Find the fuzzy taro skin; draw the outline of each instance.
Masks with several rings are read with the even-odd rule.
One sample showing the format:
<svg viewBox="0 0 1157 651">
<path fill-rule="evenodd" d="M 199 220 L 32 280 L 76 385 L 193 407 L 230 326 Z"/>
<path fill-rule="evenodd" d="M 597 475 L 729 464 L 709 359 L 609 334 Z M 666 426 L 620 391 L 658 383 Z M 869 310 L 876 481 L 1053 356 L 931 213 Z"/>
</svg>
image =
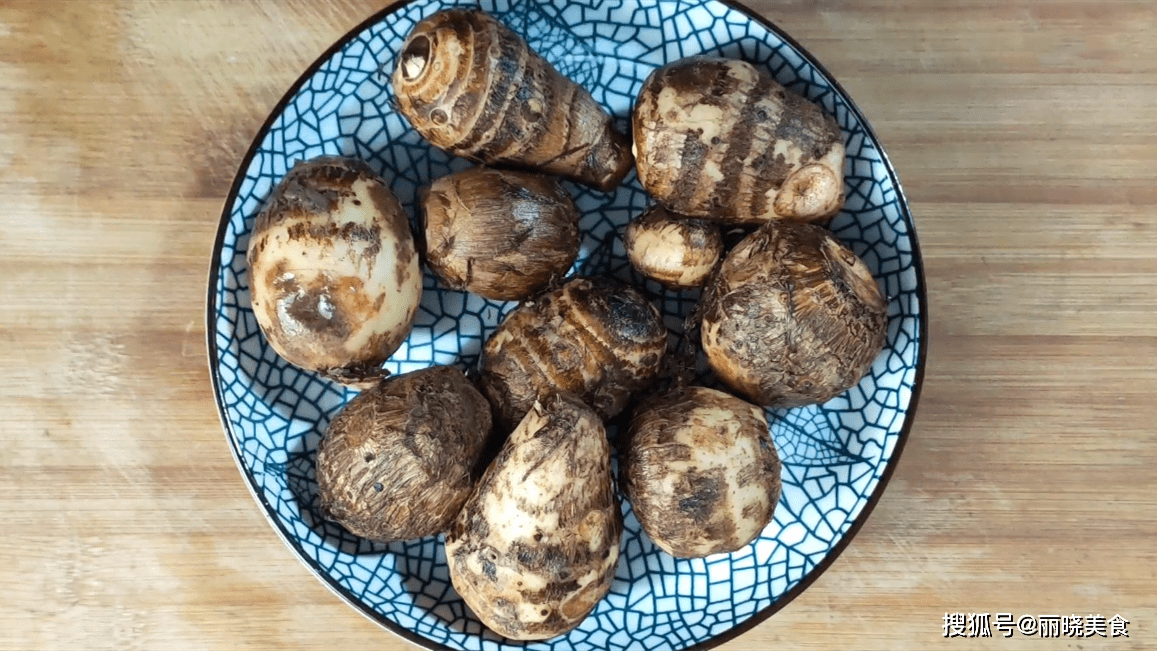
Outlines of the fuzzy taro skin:
<svg viewBox="0 0 1157 651">
<path fill-rule="evenodd" d="M 699 287 L 706 283 L 724 249 L 723 237 L 718 224 L 705 220 L 674 215 L 659 205 L 654 205 L 629 222 L 624 233 L 624 242 L 630 263 L 641 274 L 671 290 L 679 290 Z"/>
<path fill-rule="evenodd" d="M 584 90 L 533 51 L 521 37 L 491 15 L 475 9 L 449 9 L 436 13 L 417 24 L 406 40 L 391 79 L 399 110 L 424 138 L 445 151 L 482 163 L 514 165 L 563 176 L 605 191 L 618 186 L 630 169 L 633 161 L 627 137 L 613 129 L 611 116 Z"/>
<path fill-rule="evenodd" d="M 438 534 L 448 527 L 472 491 L 476 465 L 491 430 L 490 405 L 458 369 L 446 366 L 436 366 L 389 378 L 354 397 L 331 422 L 319 446 L 316 467 L 321 513 L 356 535 L 380 542 L 402 541 Z"/>
<path fill-rule="evenodd" d="M 611 449 L 599 416 L 574 396 L 551 393 L 535 404 L 511 435 L 484 474 L 446 536 L 445 544 L 451 582 L 472 610 L 493 631 L 508 638 L 522 640 L 548 639 L 577 627 L 609 589 L 619 557 L 623 524 L 610 463 Z"/>
<path fill-rule="evenodd" d="M 635 289 L 611 279 L 578 277 L 558 288 L 527 301 L 511 312 L 482 347 L 480 388 L 494 406 L 499 426 L 509 429 L 516 425 L 542 394 L 557 390 L 576 394 L 605 420 L 621 412 L 633 394 L 657 378 L 667 346 L 667 331 L 659 311 Z"/>
<path fill-rule="evenodd" d="M 422 203 L 427 264 L 450 288 L 469 291 L 494 300 L 522 300 L 543 289 L 552 281 L 565 277 L 578 256 L 580 244 L 579 214 L 570 197 L 556 178 L 538 174 L 476 167 L 439 178 L 423 193 Z"/>
<path fill-rule="evenodd" d="M 730 388 L 760 406 L 789 407 L 826 402 L 858 383 L 885 345 L 888 306 L 866 264 L 823 227 L 808 224 L 769 222 L 745 238 L 729 253 L 705 293 L 700 340 L 712 369 Z"/>
<path fill-rule="evenodd" d="M 661 549 L 676 557 L 693 558 L 735 551 L 754 541 L 771 520 L 781 492 L 781 466 L 762 410 L 732 395 L 704 387 L 684 387 L 644 405 L 631 419 L 623 461 L 620 467 L 625 492 L 644 531 Z"/>
<path fill-rule="evenodd" d="M 809 222 L 824 220 L 836 214 L 844 204 L 843 175 L 846 150 L 839 125 L 817 105 L 779 85 L 767 72 L 739 60 L 700 56 L 679 60 L 655 70 L 642 85 L 632 114 L 633 144 L 639 180 L 650 195 L 674 212 L 732 223 L 759 223 L 773 219 Z"/>
<path fill-rule="evenodd" d="M 351 158 L 324 157 L 297 163 L 277 186 L 254 223 L 247 250 L 253 311 L 260 328 L 275 351 L 290 363 L 340 382 L 359 387 L 373 386 L 384 374 L 380 367 L 409 334 L 421 296 L 421 272 L 409 222 L 393 193 L 365 163 Z"/>
</svg>

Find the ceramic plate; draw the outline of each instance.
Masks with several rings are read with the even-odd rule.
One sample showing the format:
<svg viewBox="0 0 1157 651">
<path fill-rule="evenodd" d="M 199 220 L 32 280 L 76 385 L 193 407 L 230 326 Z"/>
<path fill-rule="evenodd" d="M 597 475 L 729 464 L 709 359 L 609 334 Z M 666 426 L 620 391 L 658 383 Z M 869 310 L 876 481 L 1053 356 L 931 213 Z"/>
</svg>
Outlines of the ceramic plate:
<svg viewBox="0 0 1157 651">
<path fill-rule="evenodd" d="M 440 536 L 381 546 L 358 538 L 317 516 L 313 457 L 322 431 L 352 392 L 287 364 L 265 343 L 252 314 L 245 252 L 252 223 L 272 188 L 295 162 L 327 153 L 360 157 L 382 174 L 415 221 L 415 195 L 422 184 L 468 165 L 427 145 L 395 110 L 388 80 L 404 38 L 418 20 L 454 3 L 424 0 L 391 6 L 348 33 L 303 74 L 273 111 L 244 159 L 225 204 L 210 271 L 207 332 L 213 385 L 226 434 L 243 476 L 278 534 L 320 579 L 360 612 L 418 645 L 436 649 L 511 649 L 570 650 L 707 648 L 731 638 L 770 616 L 805 589 L 843 550 L 878 501 L 910 430 L 925 358 L 926 300 L 916 232 L 894 170 L 863 116 L 838 84 L 811 56 L 768 21 L 735 4 L 723 2 L 481 2 L 565 74 L 588 89 L 627 130 L 630 108 L 644 78 L 658 65 L 700 52 L 745 59 L 771 72 L 780 83 L 822 105 L 841 125 L 847 144 L 846 207 L 830 224 L 835 233 L 867 262 L 889 302 L 888 345 L 859 385 L 824 405 L 768 412 L 775 443 L 783 461 L 783 492 L 774 519 L 757 541 L 736 553 L 679 561 L 658 550 L 643 533 L 626 502 L 622 558 L 608 595 L 576 630 L 551 640 L 527 643 L 507 641 L 484 628 L 451 587 Z M 421 308 L 411 335 L 386 365 L 395 374 L 439 363 L 473 366 L 484 340 L 513 306 L 444 288 L 427 271 Z M 602 193 L 567 183 L 582 213 L 583 245 L 575 271 L 614 275 L 638 283 L 625 259 L 621 227 L 649 203 L 633 172 L 616 192 Z M 648 283 L 644 286 L 676 330 L 696 300 L 695 293 L 675 294 Z"/>
</svg>

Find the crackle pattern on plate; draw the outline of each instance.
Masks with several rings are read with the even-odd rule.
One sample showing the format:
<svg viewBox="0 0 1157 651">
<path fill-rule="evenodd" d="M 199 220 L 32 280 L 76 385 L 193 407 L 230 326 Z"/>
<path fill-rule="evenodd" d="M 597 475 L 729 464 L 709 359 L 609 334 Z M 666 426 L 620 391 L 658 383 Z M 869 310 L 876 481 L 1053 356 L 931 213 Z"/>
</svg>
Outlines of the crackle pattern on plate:
<svg viewBox="0 0 1157 651">
<path fill-rule="evenodd" d="M 362 540 L 317 516 L 313 457 L 321 432 L 352 392 L 287 364 L 265 343 L 251 312 L 245 251 L 252 222 L 272 188 L 296 161 L 330 153 L 361 157 L 383 174 L 416 224 L 416 194 L 422 184 L 468 165 L 427 145 L 394 110 L 388 75 L 405 36 L 417 21 L 452 2 L 413 2 L 397 8 L 352 36 L 303 83 L 263 133 L 226 211 L 210 296 L 210 332 L 216 389 L 223 418 L 240 467 L 277 530 L 317 575 L 364 613 L 424 646 L 455 649 L 680 649 L 714 644 L 721 635 L 774 607 L 832 554 L 876 492 L 901 437 L 915 386 L 920 348 L 920 282 L 911 220 L 881 150 L 852 106 L 806 56 L 736 7 L 716 2 L 582 3 L 482 2 L 566 75 L 583 84 L 627 129 L 630 107 L 644 79 L 655 67 L 684 56 L 707 53 L 745 59 L 768 69 L 781 83 L 819 103 L 840 122 L 847 144 L 846 207 L 830 226 L 869 265 L 889 300 L 888 345 L 861 384 L 822 406 L 768 411 L 775 443 L 784 462 L 783 495 L 772 522 L 757 541 L 738 552 L 693 560 L 674 559 L 657 549 L 643 533 L 626 502 L 622 559 L 609 594 L 574 632 L 548 641 L 523 643 L 500 639 L 477 622 L 450 585 L 440 536 L 385 546 Z M 386 366 L 398 374 L 435 363 L 474 365 L 484 340 L 513 306 L 445 288 L 426 271 L 421 308 L 411 335 Z M 581 212 L 584 241 L 575 271 L 613 275 L 642 284 L 676 331 L 698 298 L 694 292 L 678 294 L 644 281 L 629 268 L 621 240 L 622 226 L 649 203 L 633 172 L 618 190 L 605 194 L 567 183 Z"/>
</svg>

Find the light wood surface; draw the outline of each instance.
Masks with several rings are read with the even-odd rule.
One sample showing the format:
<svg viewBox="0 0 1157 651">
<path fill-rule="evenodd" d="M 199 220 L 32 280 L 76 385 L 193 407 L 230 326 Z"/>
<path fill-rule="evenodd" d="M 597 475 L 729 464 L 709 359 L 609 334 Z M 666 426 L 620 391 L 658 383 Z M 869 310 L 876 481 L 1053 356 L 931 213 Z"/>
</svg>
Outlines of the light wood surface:
<svg viewBox="0 0 1157 651">
<path fill-rule="evenodd" d="M 915 427 L 881 503 L 845 553 L 793 604 L 723 649 L 1157 648 L 1157 161 L 1157 6 L 1150 1 L 764 0 L 750 3 L 815 53 L 854 97 L 881 137 L 908 193 L 923 248 L 932 321 L 927 373 Z M 225 194 L 252 137 L 280 96 L 321 52 L 386 2 L 349 0 L 237 2 L 127 1 L 121 2 L 5 1 L 0 11 L 0 649 L 413 649 L 360 615 L 313 578 L 273 532 L 238 473 L 217 417 L 207 370 L 204 329 L 207 268 Z M 1004 612 L 1020 615 L 1119 614 L 1130 621 L 1128 639 L 943 639 L 945 612 Z"/>
</svg>

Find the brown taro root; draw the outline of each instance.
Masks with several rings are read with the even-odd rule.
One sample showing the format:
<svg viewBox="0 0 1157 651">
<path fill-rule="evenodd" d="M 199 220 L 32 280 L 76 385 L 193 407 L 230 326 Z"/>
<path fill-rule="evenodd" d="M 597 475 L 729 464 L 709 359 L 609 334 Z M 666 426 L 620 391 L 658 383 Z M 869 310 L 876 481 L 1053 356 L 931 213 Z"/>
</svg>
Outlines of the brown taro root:
<svg viewBox="0 0 1157 651">
<path fill-rule="evenodd" d="M 656 379 L 667 347 L 667 330 L 658 311 L 636 290 L 609 278 L 577 278 L 570 280 L 560 288 L 527 301 L 510 313 L 482 347 L 480 388 L 494 406 L 499 426 L 508 430 L 517 424 L 542 393 L 557 390 L 575 394 L 605 419 L 620 413 L 633 394 Z"/>
<path fill-rule="evenodd" d="M 704 294 L 701 341 L 711 367 L 729 387 L 760 406 L 788 407 L 825 402 L 858 383 L 884 346 L 887 323 L 887 305 L 867 265 L 823 227 L 808 224 L 769 222 L 744 239 L 729 253 Z"/>
<path fill-rule="evenodd" d="M 580 242 L 579 215 L 569 195 L 554 177 L 525 172 L 506 171 L 475 167 L 438 179 L 425 192 L 422 200 L 427 264 L 451 288 L 470 291 L 486 298 L 498 300 L 522 300 L 544 288 L 553 280 L 565 277 L 578 255 Z"/>
<path fill-rule="evenodd" d="M 515 165 L 566 177 L 605 191 L 616 188 L 633 165 L 627 137 L 613 129 L 610 115 L 584 90 L 533 51 L 521 37 L 491 15 L 476 9 L 449 9 L 438 12 L 417 24 L 408 36 L 391 79 L 399 110 L 422 136 L 441 149 L 482 163 Z"/>
<path fill-rule="evenodd" d="M 508 638 L 522 640 L 546 639 L 566 632 L 579 625 L 609 590 L 619 557 L 623 522 L 612 475 L 609 443 L 598 415 L 572 395 L 549 393 L 533 405 L 484 474 L 445 537 L 445 546 L 451 582 L 472 610 L 493 631 Z"/>
<path fill-rule="evenodd" d="M 435 366 L 390 378 L 354 397 L 332 420 L 319 445 L 316 470 L 322 514 L 359 536 L 381 542 L 407 540 L 438 534 L 447 528 L 472 491 L 476 466 L 492 427 L 489 404 L 459 370 L 446 366 Z"/>
<path fill-rule="evenodd" d="M 830 218 L 842 208 L 845 149 L 841 131 L 836 121 L 815 104 L 777 84 L 767 72 L 743 61 L 700 56 L 682 59 L 655 70 L 643 84 L 632 113 L 634 147 L 639 180 L 650 195 L 674 212 L 732 223 L 759 223 L 773 219 L 812 222 Z"/>
<path fill-rule="evenodd" d="M 247 251 L 254 317 L 269 343 L 278 354 L 292 364 L 346 384 L 360 387 L 373 386 L 384 374 L 381 366 L 409 334 L 419 304 L 422 288 L 419 261 L 407 216 L 389 188 L 364 162 L 351 158 L 322 157 L 296 164 L 278 184 L 254 224 Z"/>
<path fill-rule="evenodd" d="M 625 230 L 624 241 L 629 261 L 635 269 L 648 278 L 672 290 L 689 289 L 705 284 L 723 251 L 723 238 L 718 224 L 706 220 L 674 215 L 659 205 L 655 205 L 630 221 Z"/>
<path fill-rule="evenodd" d="M 620 469 L 624 490 L 643 529 L 660 548 L 675 557 L 690 558 L 735 551 L 754 541 L 771 520 L 781 492 L 780 462 L 769 433 L 763 410 L 727 393 L 703 387 L 683 387 L 644 404 L 632 417 Z"/>
</svg>

